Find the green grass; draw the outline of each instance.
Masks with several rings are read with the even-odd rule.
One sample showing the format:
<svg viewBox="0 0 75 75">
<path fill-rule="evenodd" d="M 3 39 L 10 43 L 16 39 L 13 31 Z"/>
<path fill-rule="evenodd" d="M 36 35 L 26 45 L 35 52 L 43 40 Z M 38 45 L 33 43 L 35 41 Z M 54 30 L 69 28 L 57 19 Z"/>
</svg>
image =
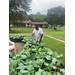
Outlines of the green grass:
<svg viewBox="0 0 75 75">
<path fill-rule="evenodd" d="M 8 33 L 13 33 L 17 34 L 18 33 L 32 33 L 34 29 L 35 28 L 11 28 L 11 31 Z"/>
<path fill-rule="evenodd" d="M 64 40 L 65 40 L 65 32 L 50 32 L 45 34 L 48 34 L 46 35 L 52 36 L 59 39 Z"/>
<path fill-rule="evenodd" d="M 11 28 L 11 32 L 10 30 L 9 33 L 16 33 L 14 34 L 19 33 L 32 33 L 34 29 L 35 28 Z M 44 33 L 51 32 L 55 32 L 64 31 L 64 29 L 58 28 L 56 29 L 58 30 L 54 30 L 53 28 L 42 28 Z"/>
<path fill-rule="evenodd" d="M 51 49 L 51 50 L 55 51 L 60 54 L 60 53 L 63 54 L 63 59 L 62 60 L 65 64 L 65 43 L 59 41 L 48 37 L 46 36 L 44 36 L 42 43 L 46 43 L 45 47 L 46 45 L 46 47 Z"/>
<path fill-rule="evenodd" d="M 59 28 L 56 29 L 58 30 L 54 30 L 54 28 L 42 28 L 44 32 L 44 33 L 53 32 L 60 32 L 61 30 L 61 32 L 65 31 L 65 29 Z"/>
</svg>

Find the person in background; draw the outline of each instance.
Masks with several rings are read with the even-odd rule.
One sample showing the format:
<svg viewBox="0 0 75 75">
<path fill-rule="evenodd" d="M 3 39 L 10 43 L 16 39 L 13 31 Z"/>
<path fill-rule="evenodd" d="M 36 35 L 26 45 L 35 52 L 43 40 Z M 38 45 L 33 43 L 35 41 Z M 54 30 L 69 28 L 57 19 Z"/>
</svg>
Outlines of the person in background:
<svg viewBox="0 0 75 75">
<path fill-rule="evenodd" d="M 31 38 L 32 40 L 33 38 L 34 33 L 36 37 L 36 42 L 40 42 L 39 43 L 43 40 L 43 30 L 37 25 L 35 25 L 35 30 L 34 28 Z"/>
</svg>

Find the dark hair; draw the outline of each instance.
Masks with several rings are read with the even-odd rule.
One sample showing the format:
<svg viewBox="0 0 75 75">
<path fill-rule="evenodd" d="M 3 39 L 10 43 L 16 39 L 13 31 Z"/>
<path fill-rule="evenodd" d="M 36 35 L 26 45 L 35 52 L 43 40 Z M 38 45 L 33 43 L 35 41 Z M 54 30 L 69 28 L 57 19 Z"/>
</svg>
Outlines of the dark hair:
<svg viewBox="0 0 75 75">
<path fill-rule="evenodd" d="M 38 28 L 40 26 L 36 25 L 35 24 L 35 28 Z"/>
</svg>

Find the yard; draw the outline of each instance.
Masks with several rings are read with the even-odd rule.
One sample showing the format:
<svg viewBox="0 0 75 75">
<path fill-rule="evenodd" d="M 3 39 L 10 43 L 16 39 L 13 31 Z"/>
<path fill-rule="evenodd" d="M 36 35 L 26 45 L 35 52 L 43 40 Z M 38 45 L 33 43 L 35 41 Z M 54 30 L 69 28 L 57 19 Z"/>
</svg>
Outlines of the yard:
<svg viewBox="0 0 75 75">
<path fill-rule="evenodd" d="M 31 32 L 35 29 L 33 28 L 11 28 L 11 32 L 10 30 L 9 33 L 13 33 L 17 34 L 18 33 L 33 33 Z M 52 28 L 42 28 L 44 32 L 44 33 L 53 32 L 64 32 L 65 30 L 66 29 L 57 28 L 59 29 L 55 30 Z"/>
<path fill-rule="evenodd" d="M 52 49 L 50 50 L 57 51 L 60 55 L 60 53 L 64 55 L 62 56 L 64 56 L 62 60 L 63 60 L 64 64 L 65 62 L 65 43 L 59 41 L 48 37 L 44 35 L 44 38 L 42 42 L 47 44 L 45 45 L 46 47 Z M 65 40 L 65 29 L 60 29 L 60 28 L 56 30 L 55 30 L 52 28 L 42 28 L 44 33 L 45 34 L 58 38 L 62 40 Z M 27 34 L 32 33 L 34 28 L 11 28 L 11 32 L 10 30 L 9 34 L 18 34 L 21 33 L 19 34 L 26 33 Z"/>
<path fill-rule="evenodd" d="M 64 40 L 65 40 L 65 32 L 47 32 L 49 33 L 45 33 L 48 35 L 59 39 Z"/>
</svg>

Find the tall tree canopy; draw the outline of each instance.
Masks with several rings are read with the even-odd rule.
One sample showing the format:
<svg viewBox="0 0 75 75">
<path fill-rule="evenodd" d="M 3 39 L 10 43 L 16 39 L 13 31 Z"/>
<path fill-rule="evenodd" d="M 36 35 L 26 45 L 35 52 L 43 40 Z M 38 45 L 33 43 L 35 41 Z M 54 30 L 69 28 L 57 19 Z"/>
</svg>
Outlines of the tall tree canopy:
<svg viewBox="0 0 75 75">
<path fill-rule="evenodd" d="M 30 4 L 32 0 L 9 0 L 9 30 L 10 28 L 10 24 L 13 23 L 14 25 L 14 21 L 17 20 L 25 20 L 26 18 L 27 12 L 29 12 L 30 8 Z"/>
<path fill-rule="evenodd" d="M 31 14 L 27 17 L 32 21 L 37 22 L 41 22 L 45 21 L 46 15 L 44 14 L 40 14 L 42 13 L 38 12 L 35 14 Z"/>
<path fill-rule="evenodd" d="M 65 25 L 65 8 L 60 6 L 56 6 L 58 7 L 53 7 L 55 8 L 48 9 L 47 16 L 47 22 L 52 25 L 54 25 L 54 29 L 55 27 L 55 25 Z"/>
</svg>

